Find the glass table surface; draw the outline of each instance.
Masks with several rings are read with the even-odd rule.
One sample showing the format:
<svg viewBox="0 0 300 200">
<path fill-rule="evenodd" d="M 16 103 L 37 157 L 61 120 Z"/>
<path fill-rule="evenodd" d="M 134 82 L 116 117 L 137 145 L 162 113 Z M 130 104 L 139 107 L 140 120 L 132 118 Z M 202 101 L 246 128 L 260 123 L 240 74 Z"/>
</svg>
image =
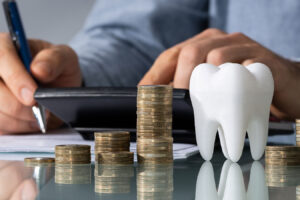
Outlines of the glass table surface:
<svg viewBox="0 0 300 200">
<path fill-rule="evenodd" d="M 136 162 L 133 166 L 107 165 L 97 165 L 93 164 L 87 165 L 55 165 L 45 164 L 41 165 L 24 163 L 20 161 L 0 161 L 0 199 L 40 199 L 44 200 L 51 199 L 65 200 L 72 199 L 100 199 L 107 200 L 124 199 L 129 200 L 140 199 L 169 200 L 173 199 L 180 200 L 221 200 L 219 199 L 246 200 L 291 200 L 300 199 L 300 167 L 274 166 L 264 166 L 264 159 L 257 161 L 252 160 L 249 148 L 245 148 L 242 158 L 238 163 L 234 163 L 224 158 L 221 150 L 215 150 L 214 158 L 211 162 L 205 161 L 198 155 L 193 156 L 185 160 L 179 160 L 167 165 L 138 165 Z"/>
</svg>

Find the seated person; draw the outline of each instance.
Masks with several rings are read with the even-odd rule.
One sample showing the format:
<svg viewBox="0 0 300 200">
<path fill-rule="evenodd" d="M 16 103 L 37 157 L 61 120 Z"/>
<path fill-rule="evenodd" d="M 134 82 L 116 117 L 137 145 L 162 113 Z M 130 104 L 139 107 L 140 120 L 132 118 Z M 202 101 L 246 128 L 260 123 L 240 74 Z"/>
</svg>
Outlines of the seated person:
<svg viewBox="0 0 300 200">
<path fill-rule="evenodd" d="M 300 26 L 298 22 L 300 2 L 295 0 L 283 3 L 265 0 L 252 2 L 252 0 L 238 1 L 194 0 L 171 0 L 167 1 L 157 0 L 142 1 L 138 0 L 111 0 L 109 1 L 97 1 L 84 27 L 73 40 L 69 46 L 51 44 L 45 41 L 35 40 L 29 40 L 31 50 L 34 57 L 31 67 L 32 74 L 41 84 L 47 87 L 78 87 L 83 85 L 88 86 L 135 86 L 139 84 L 172 84 L 176 88 L 188 88 L 190 76 L 194 67 L 205 62 L 217 65 L 227 62 L 241 63 L 245 66 L 255 62 L 261 62 L 270 67 L 275 81 L 275 90 L 271 112 L 279 118 L 300 118 L 300 63 L 295 59 L 300 57 L 300 46 L 299 40 Z M 24 68 L 7 33 L 0 33 L 0 74 L 1 78 L 0 87 L 0 134 L 6 134 L 20 132 L 31 132 L 40 130 L 31 111 L 31 106 L 35 104 L 33 97 L 37 85 Z"/>
</svg>

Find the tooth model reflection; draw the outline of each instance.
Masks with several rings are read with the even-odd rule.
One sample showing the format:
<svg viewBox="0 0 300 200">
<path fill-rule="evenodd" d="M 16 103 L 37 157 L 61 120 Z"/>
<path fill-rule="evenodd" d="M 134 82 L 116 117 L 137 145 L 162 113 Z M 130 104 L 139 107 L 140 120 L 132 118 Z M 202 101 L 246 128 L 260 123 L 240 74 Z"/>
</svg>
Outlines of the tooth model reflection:
<svg viewBox="0 0 300 200">
<path fill-rule="evenodd" d="M 250 173 L 250 178 L 248 186 L 248 190 L 246 193 L 244 182 L 243 174 L 241 169 L 239 165 L 228 160 L 223 164 L 218 190 L 217 192 L 215 181 L 213 167 L 210 161 L 205 162 L 201 167 L 198 175 L 196 187 L 196 192 L 195 199 L 198 200 L 268 200 L 268 189 L 265 183 L 265 179 L 264 170 L 261 164 L 257 161 L 253 162 Z"/>
<path fill-rule="evenodd" d="M 246 132 L 247 131 L 250 142 L 251 154 L 254 160 L 260 159 L 263 154 L 267 139 L 270 107 L 274 89 L 274 83 L 271 71 L 268 67 L 260 63 L 255 63 L 245 67 L 238 64 L 226 63 L 218 67 L 210 64 L 201 64 L 195 68 L 191 76 L 190 83 L 190 95 L 193 106 L 195 119 L 196 137 L 200 153 L 205 160 L 209 160 L 213 157 L 214 144 L 217 131 L 218 130 L 219 135 L 223 152 L 226 158 L 236 162 L 240 159 L 243 149 Z"/>
<path fill-rule="evenodd" d="M 96 164 L 94 173 L 95 179 L 95 192 L 99 194 L 109 194 L 130 193 L 130 185 L 131 179 L 134 175 L 133 165 L 102 165 Z"/>
</svg>

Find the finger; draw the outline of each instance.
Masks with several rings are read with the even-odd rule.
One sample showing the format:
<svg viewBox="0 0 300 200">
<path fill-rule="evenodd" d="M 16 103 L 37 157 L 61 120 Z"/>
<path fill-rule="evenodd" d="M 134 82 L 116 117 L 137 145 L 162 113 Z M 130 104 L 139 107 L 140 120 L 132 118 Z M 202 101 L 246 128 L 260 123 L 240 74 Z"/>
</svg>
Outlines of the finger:
<svg viewBox="0 0 300 200">
<path fill-rule="evenodd" d="M 238 33 L 234 33 L 236 34 L 232 34 L 224 36 L 220 36 L 212 38 L 208 38 L 204 40 L 200 40 L 193 44 L 184 47 L 180 53 L 178 60 L 178 64 L 176 70 L 174 78 L 174 88 L 182 88 L 186 89 L 189 88 L 189 82 L 191 74 L 194 68 L 198 65 L 206 61 L 208 53 L 214 49 L 234 44 L 243 44 L 249 42 L 248 38 Z"/>
<path fill-rule="evenodd" d="M 0 79 L 0 105 L 6 105 L 0 107 L 0 112 L 1 112 L 9 116 L 19 120 L 30 121 L 35 121 L 35 119 L 33 115 L 31 107 L 23 106 L 25 105 L 21 104 L 11 92 L 4 84 Z"/>
<path fill-rule="evenodd" d="M 210 28 L 203 31 L 199 34 L 198 34 L 193 37 L 186 40 L 185 41 L 178 44 L 173 47 L 179 47 L 181 49 L 185 46 L 191 44 L 192 44 L 198 41 L 210 38 L 214 38 L 221 37 L 227 35 L 226 33 L 218 29 L 214 28 Z"/>
<path fill-rule="evenodd" d="M 26 70 L 19 58 L 8 35 L 0 34 L 0 42 L 1 40 L 0 49 L 0 75 L 3 80 L 7 86 L 22 104 L 29 106 L 34 104 L 35 102 L 33 98 L 34 91 L 36 90 L 37 86 L 33 79 L 32 79 L 30 75 Z"/>
<path fill-rule="evenodd" d="M 262 48 L 256 44 L 250 43 L 252 44 L 239 44 L 231 45 L 214 49 L 208 53 L 206 61 L 208 63 L 218 66 L 224 63 L 228 62 L 239 63 L 243 63 L 247 58 L 247 60 L 252 59 L 262 54 Z"/>
<path fill-rule="evenodd" d="M 40 130 L 36 121 L 31 122 L 19 120 L 8 116 L 2 113 L 0 113 L 0 134 L 15 133 L 22 133 L 33 132 L 37 132 Z"/>
<path fill-rule="evenodd" d="M 247 66 L 254 63 L 262 63 L 268 66 L 272 73 L 274 81 L 275 81 L 275 84 L 278 78 L 279 76 L 280 78 L 280 73 L 273 69 L 274 61 L 273 59 L 269 58 L 269 56 L 260 56 L 262 57 L 258 57 L 250 59 L 245 59 L 242 63 L 242 65 Z"/>
<path fill-rule="evenodd" d="M 72 77 L 74 72 L 74 66 L 78 66 L 78 61 L 77 57 L 75 53 L 72 49 L 68 47 L 63 45 L 55 46 L 43 50 L 37 54 L 33 61 L 31 66 L 31 70 L 34 75 L 40 82 L 44 84 L 52 82 L 62 76 L 65 78 Z M 63 86 L 68 87 L 67 84 Z"/>
<path fill-rule="evenodd" d="M 0 163 L 0 171 L 4 168 L 10 164 L 11 164 L 11 161 L 7 161 L 1 160 Z"/>
<path fill-rule="evenodd" d="M 264 58 L 258 57 L 260 58 L 255 58 L 245 59 L 242 63 L 242 65 L 247 66 L 254 63 L 262 63 L 266 65 L 268 65 L 269 61 L 269 60 L 268 58 Z"/>
<path fill-rule="evenodd" d="M 153 66 L 150 69 L 145 75 L 139 83 L 139 85 L 150 85 L 165 84 L 169 84 L 173 79 L 177 63 L 178 57 L 180 52 L 180 48 L 176 47 L 174 47 L 162 53 L 155 62 Z"/>
<path fill-rule="evenodd" d="M 217 29 L 208 29 L 197 35 L 185 41 L 178 44 L 162 53 L 156 60 L 152 67 L 150 69 L 145 75 L 139 83 L 139 85 L 148 85 L 165 84 L 169 84 L 172 80 L 173 82 L 175 72 L 177 65 L 179 55 L 183 47 L 187 45 L 191 44 L 199 40 L 202 40 L 213 37 L 221 36 L 225 35 L 225 33 Z"/>
<path fill-rule="evenodd" d="M 27 179 L 20 183 L 19 185 L 15 190 L 12 195 L 11 194 L 10 200 L 21 200 L 19 199 L 33 200 L 35 199 L 38 193 L 37 186 L 33 179 Z"/>
<path fill-rule="evenodd" d="M 0 174 L 0 188 L 6 188 L 0 190 L 0 198 L 3 199 L 9 199 L 9 198 L 13 192 L 23 180 L 29 176 L 32 172 L 33 171 L 29 171 L 26 169 L 24 169 L 24 166 L 22 162 L 10 162 L 10 164 L 6 166 L 7 167 L 1 169 Z"/>
<path fill-rule="evenodd" d="M 53 46 L 51 43 L 41 40 L 35 39 L 29 39 L 28 42 L 31 52 L 33 57 L 35 57 L 37 53 L 45 49 L 50 48 Z"/>
</svg>

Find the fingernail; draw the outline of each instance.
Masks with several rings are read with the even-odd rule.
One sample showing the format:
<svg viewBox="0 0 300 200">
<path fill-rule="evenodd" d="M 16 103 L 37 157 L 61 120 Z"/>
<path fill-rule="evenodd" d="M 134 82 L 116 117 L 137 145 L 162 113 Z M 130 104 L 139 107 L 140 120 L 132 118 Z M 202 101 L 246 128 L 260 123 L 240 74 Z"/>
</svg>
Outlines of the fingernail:
<svg viewBox="0 0 300 200">
<path fill-rule="evenodd" d="M 33 98 L 33 92 L 29 89 L 25 87 L 21 89 L 21 97 L 25 103 L 31 104 L 30 103 L 32 102 Z"/>
<path fill-rule="evenodd" d="M 40 70 L 44 73 L 48 75 L 51 75 L 52 71 L 52 70 L 48 63 L 44 62 L 40 62 L 35 65 L 40 69 L 38 70 Z"/>
</svg>

